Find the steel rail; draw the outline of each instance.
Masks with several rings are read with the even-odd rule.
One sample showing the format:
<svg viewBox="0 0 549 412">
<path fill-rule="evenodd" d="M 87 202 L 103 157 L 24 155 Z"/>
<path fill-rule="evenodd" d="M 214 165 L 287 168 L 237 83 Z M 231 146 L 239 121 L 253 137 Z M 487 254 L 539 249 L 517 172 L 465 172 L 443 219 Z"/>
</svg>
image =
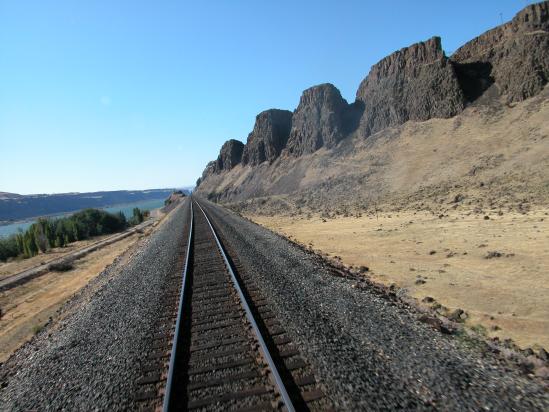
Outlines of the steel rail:
<svg viewBox="0 0 549 412">
<path fill-rule="evenodd" d="M 196 203 L 204 215 L 209 226 L 228 270 L 231 276 L 233 283 L 242 303 L 243 308 L 245 309 L 246 315 L 254 331 L 264 357 L 268 364 L 275 381 L 277 389 L 282 398 L 288 412 L 296 412 L 287 390 L 272 358 L 250 308 L 230 263 L 223 247 L 206 213 L 200 204 L 197 201 Z"/>
<path fill-rule="evenodd" d="M 177 358 L 177 350 L 180 326 L 182 321 L 184 302 L 184 298 L 186 290 L 188 269 L 189 267 L 190 254 L 192 245 L 193 229 L 194 216 L 193 211 L 193 201 L 191 197 L 190 202 L 190 213 L 191 217 L 185 261 L 182 279 L 182 285 L 180 295 L 178 311 L 171 354 L 169 363 L 167 380 L 163 403 L 163 412 L 168 412 L 170 408 L 172 387 L 174 376 L 175 365 Z"/>
</svg>

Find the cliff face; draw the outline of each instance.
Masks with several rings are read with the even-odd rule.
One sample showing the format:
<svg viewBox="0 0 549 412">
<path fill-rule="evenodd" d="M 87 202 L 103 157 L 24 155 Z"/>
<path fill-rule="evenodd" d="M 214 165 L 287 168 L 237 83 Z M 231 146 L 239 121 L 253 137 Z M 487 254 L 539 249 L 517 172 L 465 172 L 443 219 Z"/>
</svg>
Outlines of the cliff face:
<svg viewBox="0 0 549 412">
<path fill-rule="evenodd" d="M 200 178 L 197 181 L 197 186 L 211 175 L 218 174 L 231 169 L 241 162 L 244 146 L 242 142 L 234 139 L 230 139 L 223 144 L 221 148 L 220 153 L 217 159 L 208 163 Z"/>
<path fill-rule="evenodd" d="M 549 79 L 549 1 L 528 6 L 520 12 L 509 22 L 493 29 L 475 38 L 457 50 L 451 57 L 457 69 L 465 73 L 465 80 L 473 83 L 471 88 L 475 89 L 475 82 L 495 83 L 508 102 L 520 101 L 533 96 L 540 92 Z M 468 87 L 467 82 L 464 87 Z"/>
<path fill-rule="evenodd" d="M 311 153 L 322 147 L 332 147 L 345 137 L 345 117 L 349 107 L 348 103 L 344 100 L 336 87 L 329 83 L 311 87 L 303 92 L 298 106 L 293 115 L 292 127 L 287 147 L 288 152 L 297 156 Z"/>
<path fill-rule="evenodd" d="M 265 161 L 271 162 L 275 160 L 286 146 L 290 132 L 292 121 L 292 112 L 285 110 L 271 109 L 263 112 L 257 115 L 253 131 L 249 135 L 242 156 L 242 164 L 255 166 Z"/>
<path fill-rule="evenodd" d="M 216 168 L 216 172 L 227 171 L 231 169 L 235 166 L 241 162 L 244 147 L 243 143 L 235 139 L 231 139 L 224 143 L 220 151 L 217 161 Z"/>
<path fill-rule="evenodd" d="M 462 111 L 465 106 L 465 99 L 453 67 L 442 51 L 440 38 L 434 37 L 427 41 L 415 44 L 392 54 L 373 66 L 367 77 L 363 80 L 358 89 L 356 99 L 364 103 L 364 113 L 361 120 L 361 127 L 363 134 L 367 136 L 389 127 L 402 124 L 409 120 L 423 121 L 432 118 L 446 118 L 451 117 Z"/>
<path fill-rule="evenodd" d="M 312 87 L 304 91 L 295 112 L 272 109 L 259 114 L 245 146 L 234 140 L 225 143 L 217 160 L 208 164 L 198 184 L 210 179 L 208 183 L 197 190 L 207 194 L 219 191 L 229 193 L 226 189 L 233 184 L 240 187 L 232 192 L 253 196 L 299 189 L 297 181 L 307 175 L 308 156 L 321 148 L 344 148 L 342 141 L 354 137 L 363 139 L 389 128 L 402 125 L 409 121 L 421 121 L 450 118 L 462 112 L 479 98 L 478 105 L 519 101 L 540 94 L 549 78 L 549 0 L 525 8 L 509 22 L 481 35 L 462 46 L 449 58 L 444 55 L 440 38 L 434 37 L 395 52 L 375 64 L 359 86 L 354 103 L 348 104 L 336 87 L 328 83 Z M 292 163 L 295 159 L 299 165 L 292 174 L 286 173 L 282 165 Z M 277 177 L 278 184 L 267 189 L 269 183 L 263 182 L 261 176 L 267 180 Z M 241 176 L 233 181 L 224 176 Z M 240 162 L 243 167 L 232 170 Z M 223 180 L 223 187 L 216 187 Z M 226 201 L 233 195 L 227 194 Z"/>
<path fill-rule="evenodd" d="M 196 182 L 196 187 L 198 188 L 201 184 L 203 182 L 209 177 L 215 174 L 216 170 L 217 160 L 213 161 L 208 162 L 205 168 L 202 173 L 201 177 L 198 178 Z"/>
</svg>

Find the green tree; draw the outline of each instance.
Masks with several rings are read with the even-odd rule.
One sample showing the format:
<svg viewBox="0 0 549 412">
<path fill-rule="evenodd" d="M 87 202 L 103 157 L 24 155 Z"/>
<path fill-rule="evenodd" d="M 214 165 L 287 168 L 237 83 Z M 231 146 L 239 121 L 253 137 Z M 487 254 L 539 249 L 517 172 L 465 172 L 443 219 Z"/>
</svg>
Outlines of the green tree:
<svg viewBox="0 0 549 412">
<path fill-rule="evenodd" d="M 127 226 L 128 225 L 126 217 L 122 211 L 120 211 L 117 213 L 117 217 L 119 221 L 122 228 L 123 229 L 125 229 Z"/>
<path fill-rule="evenodd" d="M 18 233 L 6 239 L 0 239 L 0 260 L 5 260 L 10 257 L 21 255 L 31 258 L 40 252 L 45 252 L 52 247 L 62 247 L 71 242 L 86 239 L 92 236 L 114 233 L 125 229 L 128 225 L 128 221 L 122 212 L 114 214 L 95 209 L 87 209 L 64 218 L 52 219 L 41 218 L 24 232 Z M 144 220 L 144 214 L 136 207 L 132 219 L 139 223 Z"/>
<path fill-rule="evenodd" d="M 54 231 L 55 241 L 55 246 L 58 247 L 64 247 L 66 243 L 66 239 L 65 226 L 63 221 L 59 220 L 56 223 Z"/>
<path fill-rule="evenodd" d="M 17 235 L 12 235 L 6 238 L 0 238 L 0 260 L 5 261 L 11 257 L 16 257 L 19 253 L 18 243 L 17 239 Z"/>
<path fill-rule="evenodd" d="M 34 238 L 35 243 L 38 249 L 43 253 L 47 251 L 50 247 L 48 239 L 49 231 L 49 221 L 44 218 L 40 218 L 37 222 L 33 224 L 30 228 Z"/>
<path fill-rule="evenodd" d="M 29 228 L 25 233 L 23 239 L 24 251 L 24 255 L 27 257 L 31 257 L 37 255 L 39 250 L 34 238 L 33 233 Z"/>
<path fill-rule="evenodd" d="M 143 214 L 140 209 L 136 207 L 136 208 L 133 209 L 133 215 L 131 221 L 132 224 L 135 225 L 139 224 L 143 222 L 144 218 Z"/>
</svg>

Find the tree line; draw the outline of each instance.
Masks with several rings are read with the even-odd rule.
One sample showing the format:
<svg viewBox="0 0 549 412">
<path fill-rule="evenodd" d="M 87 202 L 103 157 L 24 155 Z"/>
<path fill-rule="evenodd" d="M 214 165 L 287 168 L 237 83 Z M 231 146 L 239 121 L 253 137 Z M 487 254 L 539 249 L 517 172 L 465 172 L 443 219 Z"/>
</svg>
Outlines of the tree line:
<svg viewBox="0 0 549 412">
<path fill-rule="evenodd" d="M 148 215 L 148 211 L 142 211 L 138 208 L 134 208 L 132 217 L 128 220 L 122 212 L 112 213 L 96 209 L 85 209 L 67 217 L 56 219 L 40 218 L 25 231 L 20 233 L 14 234 L 6 238 L 0 239 L 0 260 L 5 261 L 9 258 L 20 256 L 26 258 L 34 256 L 41 252 L 44 253 L 54 247 L 63 247 L 69 243 L 90 238 L 96 236 L 110 234 L 122 231 L 128 227 L 141 223 Z"/>
</svg>

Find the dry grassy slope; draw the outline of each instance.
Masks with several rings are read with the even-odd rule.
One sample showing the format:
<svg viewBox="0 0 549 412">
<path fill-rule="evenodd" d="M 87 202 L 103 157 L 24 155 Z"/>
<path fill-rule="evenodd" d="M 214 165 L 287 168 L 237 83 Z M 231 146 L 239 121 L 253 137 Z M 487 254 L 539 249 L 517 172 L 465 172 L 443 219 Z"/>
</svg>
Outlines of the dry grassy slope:
<svg viewBox="0 0 549 412">
<path fill-rule="evenodd" d="M 221 201 L 234 203 L 249 210 L 278 213 L 282 211 L 297 212 L 371 208 L 396 209 L 418 208 L 441 212 L 450 208 L 469 207 L 483 209 L 515 208 L 522 209 L 537 205 L 546 205 L 549 198 L 549 87 L 535 97 L 510 107 L 496 101 L 472 106 L 452 119 L 434 119 L 424 122 L 409 122 L 399 127 L 385 130 L 365 139 L 357 134 L 345 140 L 332 150 L 322 149 L 311 155 L 295 158 L 283 156 L 270 165 L 265 163 L 254 168 L 239 165 L 228 172 L 210 177 L 200 185 L 198 193 L 215 197 Z M 268 195 L 270 199 L 248 200 Z M 461 201 L 454 202 L 456 195 L 462 195 Z"/>
</svg>

